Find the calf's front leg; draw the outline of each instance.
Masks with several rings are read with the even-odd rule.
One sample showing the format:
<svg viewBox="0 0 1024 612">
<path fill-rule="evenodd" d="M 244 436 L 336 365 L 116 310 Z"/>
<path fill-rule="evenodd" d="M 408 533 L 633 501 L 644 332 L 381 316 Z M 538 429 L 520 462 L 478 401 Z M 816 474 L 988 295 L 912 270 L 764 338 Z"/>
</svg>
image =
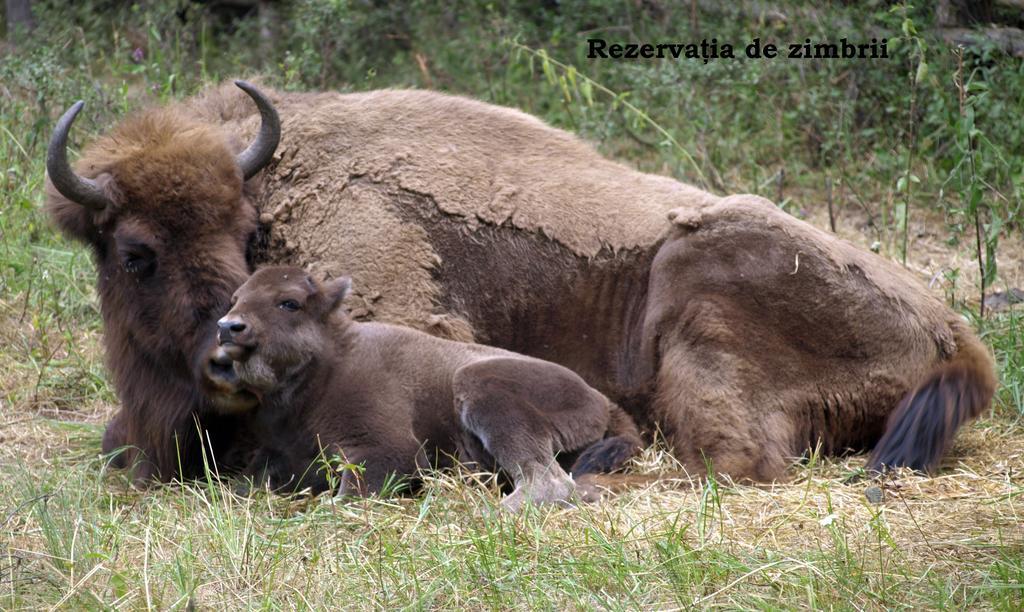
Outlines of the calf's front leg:
<svg viewBox="0 0 1024 612">
<path fill-rule="evenodd" d="M 583 382 L 577 375 L 560 366 L 536 360 L 511 357 L 497 357 L 476 362 L 458 369 L 453 378 L 455 408 L 465 429 L 476 438 L 488 456 L 477 460 L 484 464 L 490 457 L 513 481 L 515 488 L 501 503 L 506 510 L 519 511 L 525 503 L 570 505 L 576 485 L 555 459 L 555 453 L 581 450 L 602 439 L 608 427 L 610 404 L 606 398 Z"/>
</svg>

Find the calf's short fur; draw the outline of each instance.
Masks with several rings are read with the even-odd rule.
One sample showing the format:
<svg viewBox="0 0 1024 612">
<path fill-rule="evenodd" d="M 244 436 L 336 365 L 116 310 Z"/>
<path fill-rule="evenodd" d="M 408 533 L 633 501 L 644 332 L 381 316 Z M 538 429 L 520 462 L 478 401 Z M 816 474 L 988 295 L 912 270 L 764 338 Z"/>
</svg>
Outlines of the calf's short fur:
<svg viewBox="0 0 1024 612">
<path fill-rule="evenodd" d="M 353 321 L 340 306 L 351 285 L 347 277 L 319 283 L 298 267 L 272 267 L 259 270 L 235 292 L 231 311 L 219 321 L 218 346 L 213 358 L 224 367 L 232 367 L 240 385 L 260 398 L 252 420 L 262 446 L 246 471 L 278 489 L 322 491 L 330 487 L 328 472 L 316 458 L 339 456 L 345 464 L 364 465 L 363 471 L 344 470 L 339 481 L 342 494 L 378 493 L 391 475 L 410 476 L 423 467 L 449 465 L 451 458 L 504 472 L 516 486 L 502 504 L 515 510 L 528 500 L 537 503 L 566 503 L 573 497 L 574 483 L 556 460 L 556 453 L 578 453 L 572 473 L 615 470 L 641 446 L 637 426 L 626 413 L 564 366 L 499 349 L 438 338 L 408 327 Z"/>
</svg>

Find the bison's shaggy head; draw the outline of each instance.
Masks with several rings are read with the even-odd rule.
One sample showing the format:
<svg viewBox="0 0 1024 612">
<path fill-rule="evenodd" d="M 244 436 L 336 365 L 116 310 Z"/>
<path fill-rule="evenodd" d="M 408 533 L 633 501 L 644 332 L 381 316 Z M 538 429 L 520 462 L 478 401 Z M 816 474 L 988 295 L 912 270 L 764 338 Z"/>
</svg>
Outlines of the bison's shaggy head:
<svg viewBox="0 0 1024 612">
<path fill-rule="evenodd" d="M 196 433 L 191 414 L 202 416 L 211 407 L 232 410 L 253 399 L 212 377 L 205 358 L 217 319 L 227 311 L 231 294 L 249 274 L 247 252 L 258 228 L 256 209 L 243 190 L 243 184 L 271 159 L 281 134 L 278 116 L 269 101 L 250 84 L 237 82 L 254 100 L 264 121 L 256 141 L 237 156 L 220 126 L 199 122 L 178 109 L 155 109 L 124 122 L 88 147 L 72 171 L 65 154 L 68 131 L 83 103 L 78 101 L 59 121 L 48 149 L 48 210 L 63 232 L 90 245 L 94 251 L 106 334 L 107 360 L 124 407 L 105 437 L 105 451 L 118 446 L 121 438 L 152 441 L 135 456 L 145 467 L 141 475 L 172 476 L 177 470 L 181 445 Z"/>
</svg>

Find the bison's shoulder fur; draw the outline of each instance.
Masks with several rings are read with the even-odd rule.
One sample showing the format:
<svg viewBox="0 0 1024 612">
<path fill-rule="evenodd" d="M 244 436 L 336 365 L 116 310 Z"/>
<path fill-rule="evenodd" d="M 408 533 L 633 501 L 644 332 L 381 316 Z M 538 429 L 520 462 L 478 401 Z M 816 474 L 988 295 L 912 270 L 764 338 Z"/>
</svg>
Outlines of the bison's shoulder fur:
<svg viewBox="0 0 1024 612">
<path fill-rule="evenodd" d="M 555 454 L 583 455 L 575 471 L 616 469 L 638 449 L 641 441 L 635 425 L 623 411 L 571 371 L 559 365 L 491 347 L 450 341 L 404 327 L 352 321 L 338 306 L 348 289 L 348 278 L 319 284 L 299 268 L 274 267 L 260 269 L 236 292 L 234 308 L 220 321 L 221 350 L 233 359 L 240 382 L 262 398 L 256 414 L 264 448 L 249 472 L 265 471 L 273 487 L 326 488 L 330 482 L 315 461 L 318 456 L 341 456 L 346 463 L 366 464 L 359 478 L 348 470 L 341 478 L 342 493 L 380 492 L 388 475 L 413 476 L 417 468 L 450 464 L 450 459 L 503 470 L 517 488 L 503 504 L 516 509 L 525 501 L 568 503 L 574 485 L 556 461 Z"/>
<path fill-rule="evenodd" d="M 675 207 L 699 208 L 718 201 L 712 194 L 664 177 L 642 173 L 601 156 L 586 142 L 522 112 L 436 92 L 413 90 L 383 90 L 356 94 L 312 94 L 268 92 L 283 116 L 283 138 L 273 165 L 259 177 L 257 201 L 275 244 L 273 260 L 302 263 L 325 275 L 352 274 L 358 288 L 352 302 L 356 315 L 404 324 L 461 340 L 490 340 L 473 328 L 475 320 L 495 313 L 472 312 L 484 307 L 459 302 L 488 289 L 469 285 L 453 292 L 447 267 L 465 267 L 466 261 L 493 253 L 506 265 L 517 261 L 526 267 L 564 277 L 583 261 L 641 257 L 666 235 L 665 213 Z M 226 120 L 235 134 L 255 134 L 258 117 L 242 95 L 225 85 L 191 102 L 191 111 L 212 121 Z M 510 284 L 492 302 L 495 310 L 511 311 L 533 300 L 530 287 L 518 285 L 510 273 Z"/>
<path fill-rule="evenodd" d="M 674 207 L 698 207 L 718 201 L 714 195 L 665 177 L 643 173 L 600 155 L 589 143 L 520 111 L 432 91 L 387 89 L 355 94 L 319 94 L 269 93 L 284 118 L 284 137 L 278 151 L 277 178 L 302 179 L 339 191 L 345 188 L 344 180 L 362 177 L 432 198 L 439 210 L 471 226 L 479 223 L 504 224 L 545 235 L 580 256 L 593 256 L 603 249 L 618 250 L 649 246 L 665 233 L 664 214 Z M 236 88 L 224 86 L 194 101 L 194 111 L 210 120 L 236 122 L 240 134 L 255 133 L 257 122 L 252 106 Z M 274 206 L 301 198 L 294 185 L 287 196 L 274 202 Z"/>
</svg>

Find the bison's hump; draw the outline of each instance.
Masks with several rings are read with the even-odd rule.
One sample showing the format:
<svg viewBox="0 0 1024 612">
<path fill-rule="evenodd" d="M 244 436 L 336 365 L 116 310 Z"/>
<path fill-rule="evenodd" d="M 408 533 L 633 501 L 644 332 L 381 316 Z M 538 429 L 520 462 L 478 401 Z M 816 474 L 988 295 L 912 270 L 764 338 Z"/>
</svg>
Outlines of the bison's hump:
<svg viewBox="0 0 1024 612">
<path fill-rule="evenodd" d="M 604 248 L 613 251 L 651 246 L 666 232 L 665 215 L 672 208 L 697 208 L 718 200 L 714 195 L 666 177 L 642 173 L 601 156 L 588 144 L 525 113 L 461 97 L 420 90 L 380 90 L 353 94 L 304 94 L 269 92 L 285 124 L 275 174 L 286 179 L 305 178 L 323 189 L 338 190 L 356 177 L 386 184 L 390 188 L 428 196 L 439 211 L 464 224 L 508 225 L 545 236 L 579 256 L 592 257 Z M 256 113 L 234 88 L 222 87 L 218 97 L 208 94 L 195 101 L 199 109 L 214 118 L 236 122 L 240 142 L 247 142 L 259 127 Z"/>
</svg>

